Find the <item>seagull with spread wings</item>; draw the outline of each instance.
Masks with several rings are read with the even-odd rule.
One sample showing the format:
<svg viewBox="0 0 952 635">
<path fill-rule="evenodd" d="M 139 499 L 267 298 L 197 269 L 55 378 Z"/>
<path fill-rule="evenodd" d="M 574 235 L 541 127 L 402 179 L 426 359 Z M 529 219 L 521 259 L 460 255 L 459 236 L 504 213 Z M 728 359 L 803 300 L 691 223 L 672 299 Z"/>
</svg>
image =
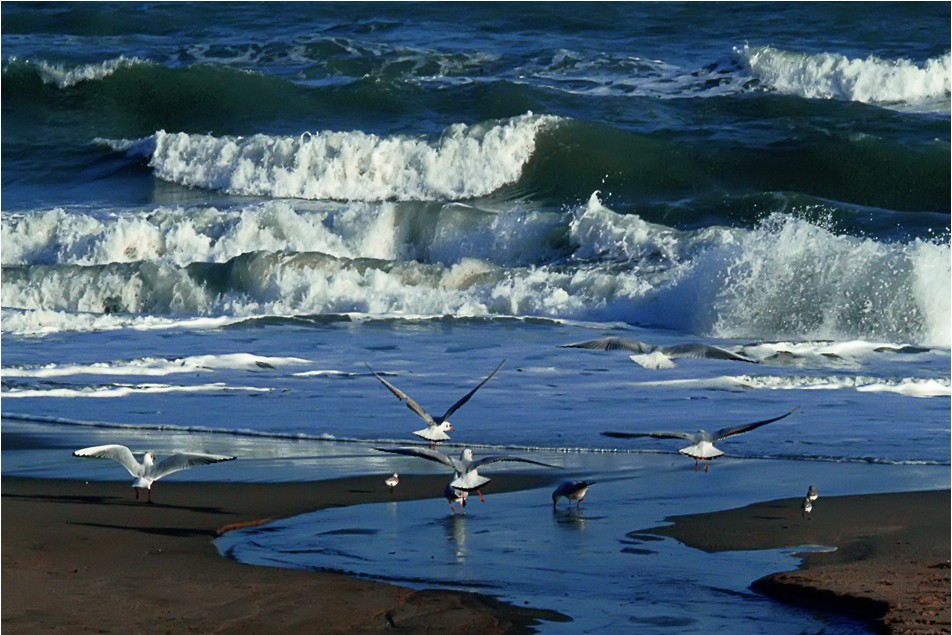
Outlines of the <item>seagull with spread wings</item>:
<svg viewBox="0 0 952 635">
<path fill-rule="evenodd" d="M 451 439 L 447 432 L 455 430 L 448 418 L 461 407 L 485 384 L 499 371 L 505 362 L 504 359 L 496 369 L 473 389 L 446 410 L 443 415 L 435 417 L 430 414 L 413 399 L 389 382 L 367 365 L 371 373 L 401 401 L 405 401 L 408 408 L 420 417 L 427 424 L 425 428 L 412 433 L 436 444 L 440 441 L 445 441 Z"/>
<path fill-rule="evenodd" d="M 463 449 L 458 459 L 437 450 L 420 447 L 403 447 L 401 448 L 375 448 L 380 451 L 416 457 L 442 463 L 454 469 L 455 477 L 448 487 L 469 492 L 476 491 L 481 501 L 485 502 L 479 489 L 491 480 L 479 474 L 477 469 L 482 466 L 498 462 L 518 462 L 532 464 L 545 467 L 560 468 L 557 466 L 519 457 L 509 456 L 487 456 L 475 460 L 472 450 L 468 448 Z"/>
<path fill-rule="evenodd" d="M 151 503 L 151 487 L 153 482 L 175 472 L 202 465 L 234 460 L 237 457 L 197 453 L 176 453 L 157 463 L 155 461 L 155 454 L 151 451 L 145 452 L 142 463 L 138 462 L 129 447 L 117 444 L 109 444 L 81 449 L 73 452 L 74 456 L 85 458 L 111 459 L 119 463 L 136 479 L 133 484 L 138 500 L 140 488 L 146 490 L 148 497 L 147 501 Z"/>
<path fill-rule="evenodd" d="M 677 358 L 714 359 L 760 363 L 759 361 L 718 347 L 701 343 L 690 343 L 667 346 L 656 346 L 622 337 L 611 336 L 560 346 L 564 348 L 577 348 L 591 350 L 607 351 L 624 350 L 635 354 L 630 356 L 633 361 L 647 368 L 672 368 L 675 364 L 670 360 Z"/>
<path fill-rule="evenodd" d="M 689 441 L 691 445 L 679 450 L 680 453 L 695 459 L 695 470 L 698 470 L 698 460 L 710 461 L 725 454 L 712 444 L 717 441 L 751 431 L 762 426 L 782 419 L 794 413 L 798 407 L 780 416 L 756 422 L 723 428 L 714 432 L 710 432 L 703 430 L 693 433 L 685 432 L 647 432 L 643 433 L 629 432 L 603 432 L 602 435 L 622 439 L 644 437 L 681 439 Z M 707 471 L 709 464 L 705 464 L 705 471 Z"/>
</svg>

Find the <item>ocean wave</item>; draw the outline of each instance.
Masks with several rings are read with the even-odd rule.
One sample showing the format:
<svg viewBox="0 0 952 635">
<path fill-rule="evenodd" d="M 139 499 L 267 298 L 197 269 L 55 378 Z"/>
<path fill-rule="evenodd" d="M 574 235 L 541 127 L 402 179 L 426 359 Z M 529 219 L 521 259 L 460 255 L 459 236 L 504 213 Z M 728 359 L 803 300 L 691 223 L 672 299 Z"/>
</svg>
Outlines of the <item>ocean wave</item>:
<svg viewBox="0 0 952 635">
<path fill-rule="evenodd" d="M 299 358 L 262 356 L 246 353 L 231 353 L 218 355 L 202 355 L 171 359 L 150 357 L 118 362 L 104 362 L 88 364 L 49 364 L 41 366 L 4 366 L 1 373 L 5 377 L 52 378 L 79 375 L 139 376 L 167 376 L 172 374 L 211 372 L 217 370 L 253 370 L 272 369 L 283 366 L 305 364 L 309 361 Z"/>
<path fill-rule="evenodd" d="M 952 378 L 887 378 L 864 376 L 826 376 L 818 377 L 753 375 L 740 375 L 701 379 L 687 379 L 638 382 L 638 386 L 646 386 L 727 390 L 854 390 L 858 392 L 887 392 L 916 398 L 941 397 L 952 397 Z"/>
<path fill-rule="evenodd" d="M 596 194 L 577 208 L 561 213 L 489 211 L 455 204 L 430 207 L 356 204 L 301 211 L 282 201 L 219 213 L 211 210 L 158 210 L 154 213 L 75 218 L 61 211 L 4 219 L 4 257 L 19 263 L 3 265 L 3 308 L 23 310 L 4 318 L 4 332 L 37 331 L 46 317 L 75 312 L 79 328 L 148 327 L 139 323 L 144 314 L 176 323 L 172 316 L 250 318 L 265 316 L 358 315 L 397 319 L 425 316 L 488 318 L 505 316 L 654 325 L 723 339 L 873 341 L 950 346 L 949 245 L 943 242 L 890 243 L 839 234 L 819 223 L 787 214 L 775 214 L 753 229 L 714 227 L 687 231 L 647 222 L 633 214 L 623 215 L 605 206 Z"/>
<path fill-rule="evenodd" d="M 358 131 L 305 133 L 298 137 L 278 137 L 259 134 L 249 137 L 225 137 L 160 131 L 133 144 L 112 144 L 133 154 L 147 156 L 157 178 L 187 186 L 221 190 L 232 194 L 278 197 L 365 201 L 462 199 L 483 196 L 517 180 L 535 148 L 535 139 L 539 130 L 558 121 L 557 117 L 528 114 L 511 119 L 472 126 L 457 124 L 446 129 L 437 141 L 398 136 L 383 137 Z"/>
<path fill-rule="evenodd" d="M 735 49 L 735 54 L 746 63 L 752 74 L 770 89 L 783 93 L 818 99 L 836 99 L 875 104 L 933 105 L 939 110 L 948 111 L 950 91 L 950 54 L 927 60 L 921 65 L 908 60 L 887 60 L 872 56 L 863 59 L 851 58 L 836 53 L 809 54 L 782 50 L 771 47 L 745 47 Z"/>
<path fill-rule="evenodd" d="M 234 386 L 219 382 L 214 383 L 188 386 L 150 383 L 136 384 L 113 384 L 97 386 L 69 387 L 60 387 L 50 386 L 42 388 L 32 388 L 12 387 L 5 382 L 2 394 L 5 399 L 14 398 L 120 398 L 132 395 L 176 393 L 193 393 L 270 392 L 274 389 L 256 387 Z"/>
<path fill-rule="evenodd" d="M 16 68 L 32 69 L 37 73 L 44 84 L 54 85 L 61 89 L 73 87 L 83 82 L 96 81 L 112 76 L 117 70 L 151 64 L 146 60 L 135 57 L 119 57 L 96 63 L 91 63 L 71 66 L 60 64 L 53 64 L 43 60 L 38 61 L 22 60 L 11 58 L 4 62 L 3 72 L 6 76 L 9 69 Z"/>
</svg>

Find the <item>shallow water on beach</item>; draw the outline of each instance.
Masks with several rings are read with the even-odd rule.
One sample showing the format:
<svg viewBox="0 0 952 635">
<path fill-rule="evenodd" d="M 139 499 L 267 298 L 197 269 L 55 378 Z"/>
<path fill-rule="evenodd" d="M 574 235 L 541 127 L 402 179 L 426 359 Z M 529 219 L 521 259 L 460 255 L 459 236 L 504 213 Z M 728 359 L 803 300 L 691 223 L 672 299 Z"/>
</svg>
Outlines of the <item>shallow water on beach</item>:
<svg viewBox="0 0 952 635">
<path fill-rule="evenodd" d="M 666 515 L 721 509 L 726 502 L 759 497 L 796 497 L 818 473 L 800 461 L 746 461 L 714 466 L 708 473 L 696 473 L 673 456 L 627 457 L 627 470 L 603 471 L 598 460 L 572 462 L 589 469 L 583 477 L 596 481 L 579 511 L 563 501 L 553 510 L 549 488 L 502 494 L 491 494 L 491 482 L 483 504 L 472 494 L 463 515 L 451 514 L 443 499 L 379 504 L 319 511 L 259 528 L 230 533 L 215 542 L 223 554 L 248 563 L 306 569 L 330 569 L 422 588 L 441 587 L 487 593 L 520 604 L 562 611 L 574 619 L 567 623 L 543 623 L 542 633 L 642 632 L 647 633 L 743 632 L 748 633 L 857 633 L 865 631 L 850 619 L 784 606 L 750 591 L 749 584 L 764 574 L 796 568 L 795 549 L 705 553 L 641 531 L 661 524 Z M 812 518 L 820 516 L 833 491 L 883 491 L 887 480 L 906 481 L 914 477 L 926 486 L 941 487 L 947 481 L 947 469 L 840 465 L 825 471 Z M 794 524 L 814 522 L 794 515 Z"/>
</svg>

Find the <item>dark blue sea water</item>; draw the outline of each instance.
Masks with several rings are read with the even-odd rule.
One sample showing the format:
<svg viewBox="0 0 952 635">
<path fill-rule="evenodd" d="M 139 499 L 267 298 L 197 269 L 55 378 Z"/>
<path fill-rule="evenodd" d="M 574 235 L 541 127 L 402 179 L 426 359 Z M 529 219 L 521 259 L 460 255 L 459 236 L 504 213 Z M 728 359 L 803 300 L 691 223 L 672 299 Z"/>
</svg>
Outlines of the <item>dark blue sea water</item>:
<svg viewBox="0 0 952 635">
<path fill-rule="evenodd" d="M 457 413 L 450 451 L 523 453 L 614 485 L 590 492 L 587 531 L 569 532 L 545 510 L 549 492 L 497 496 L 464 524 L 401 525 L 446 512 L 443 500 L 423 502 L 402 515 L 366 509 L 323 517 L 387 536 L 425 531 L 513 556 L 496 581 L 484 579 L 487 567 L 415 572 L 420 584 L 473 585 L 512 599 L 552 607 L 559 585 L 573 585 L 568 562 L 550 584 L 506 586 L 549 540 L 603 558 L 630 547 L 624 536 L 675 513 L 726 508 L 802 492 L 809 480 L 829 494 L 948 487 L 950 443 L 950 9 L 948 3 L 341 3 L 2 3 L 2 61 L 2 346 L 3 474 L 124 479 L 121 467 L 75 460 L 69 450 L 108 441 L 161 452 L 186 449 L 239 455 L 240 461 L 178 474 L 170 478 L 274 480 L 323 478 L 347 473 L 443 470 L 442 466 L 374 451 L 376 444 L 415 444 L 422 423 L 367 372 L 367 363 L 436 414 L 470 390 L 505 358 L 504 368 Z M 661 556 L 639 555 L 650 577 L 609 576 L 599 605 L 564 605 L 579 633 L 638 627 L 643 632 L 856 632 L 856 626 L 751 598 L 744 585 L 779 566 L 776 555 L 735 554 L 739 574 L 723 587 L 683 585 L 683 568 L 711 569 L 710 556 L 667 542 Z M 710 474 L 695 474 L 675 441 L 607 438 L 600 432 L 712 429 L 778 415 L 797 407 L 789 418 L 727 441 Z M 662 346 L 699 342 L 729 349 L 759 364 L 559 347 L 610 334 Z M 374 553 L 322 561 L 331 546 L 295 549 L 289 565 L 341 568 L 386 578 L 414 563 L 384 558 L 397 549 L 381 538 Z M 235 556 L 268 563 L 301 538 L 292 527 L 227 549 Z M 500 530 L 512 519 L 529 526 L 536 516 L 519 496 L 537 496 L 544 513 L 534 545 Z"/>
</svg>

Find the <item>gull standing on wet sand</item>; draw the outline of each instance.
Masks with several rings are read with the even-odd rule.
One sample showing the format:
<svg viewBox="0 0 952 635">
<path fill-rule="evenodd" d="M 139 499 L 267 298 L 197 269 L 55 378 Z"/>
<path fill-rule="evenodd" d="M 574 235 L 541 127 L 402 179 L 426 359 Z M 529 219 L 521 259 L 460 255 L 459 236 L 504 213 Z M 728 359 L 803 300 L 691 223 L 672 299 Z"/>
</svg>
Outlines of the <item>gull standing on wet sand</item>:
<svg viewBox="0 0 952 635">
<path fill-rule="evenodd" d="M 487 456 L 480 459 L 474 459 L 472 450 L 468 448 L 463 449 L 458 459 L 447 455 L 442 452 L 427 448 L 403 447 L 405 448 L 374 448 L 379 451 L 421 458 L 445 464 L 455 470 L 455 479 L 449 483 L 449 487 L 467 491 L 476 491 L 480 498 L 481 502 L 485 502 L 479 488 L 489 482 L 489 478 L 479 475 L 477 469 L 482 466 L 497 462 L 519 462 L 560 469 L 558 466 L 518 457 L 504 456 Z"/>
<path fill-rule="evenodd" d="M 397 473 L 393 473 L 393 475 L 385 480 L 385 483 L 388 487 L 391 494 L 394 490 L 394 489 L 399 483 L 399 478 Z"/>
<path fill-rule="evenodd" d="M 811 498 L 809 496 L 805 497 L 801 505 L 802 513 L 802 517 L 808 517 L 812 511 L 813 507 Z"/>
<path fill-rule="evenodd" d="M 473 395 L 499 371 L 505 362 L 504 359 L 496 369 L 479 384 L 463 397 L 451 406 L 442 416 L 434 417 L 410 397 L 386 380 L 366 364 L 371 373 L 401 401 L 406 401 L 407 407 L 427 423 L 427 428 L 412 432 L 416 435 L 432 442 L 435 446 L 437 442 L 451 439 L 447 433 L 454 430 L 452 423 L 449 421 L 449 417 L 468 401 Z"/>
<path fill-rule="evenodd" d="M 762 426 L 782 419 L 792 414 L 800 408 L 798 407 L 783 415 L 762 421 L 723 428 L 714 432 L 708 432 L 702 429 L 695 433 L 681 432 L 649 432 L 643 433 L 621 432 L 603 432 L 602 435 L 610 437 L 623 439 L 641 437 L 666 438 L 682 439 L 689 441 L 692 445 L 679 450 L 680 453 L 695 459 L 695 470 L 698 470 L 698 460 L 710 461 L 725 454 L 713 445 L 714 442 L 733 436 L 748 432 Z M 708 471 L 709 463 L 705 463 L 705 471 Z"/>
<path fill-rule="evenodd" d="M 196 453 L 176 453 L 155 464 L 155 454 L 151 451 L 145 452 L 141 465 L 136 459 L 131 450 L 126 446 L 115 444 L 89 447 L 75 451 L 72 455 L 83 458 L 91 458 L 110 459 L 118 462 L 136 479 L 132 485 L 136 492 L 136 499 L 139 499 L 139 489 L 146 490 L 148 497 L 147 502 L 151 503 L 151 487 L 153 482 L 175 472 L 197 466 L 233 460 L 237 457 Z"/>
<path fill-rule="evenodd" d="M 553 508 L 555 508 L 559 499 L 564 496 L 567 500 L 570 508 L 571 501 L 576 500 L 578 510 L 590 486 L 594 484 L 594 481 L 562 481 L 556 488 L 552 494 Z"/>
</svg>

